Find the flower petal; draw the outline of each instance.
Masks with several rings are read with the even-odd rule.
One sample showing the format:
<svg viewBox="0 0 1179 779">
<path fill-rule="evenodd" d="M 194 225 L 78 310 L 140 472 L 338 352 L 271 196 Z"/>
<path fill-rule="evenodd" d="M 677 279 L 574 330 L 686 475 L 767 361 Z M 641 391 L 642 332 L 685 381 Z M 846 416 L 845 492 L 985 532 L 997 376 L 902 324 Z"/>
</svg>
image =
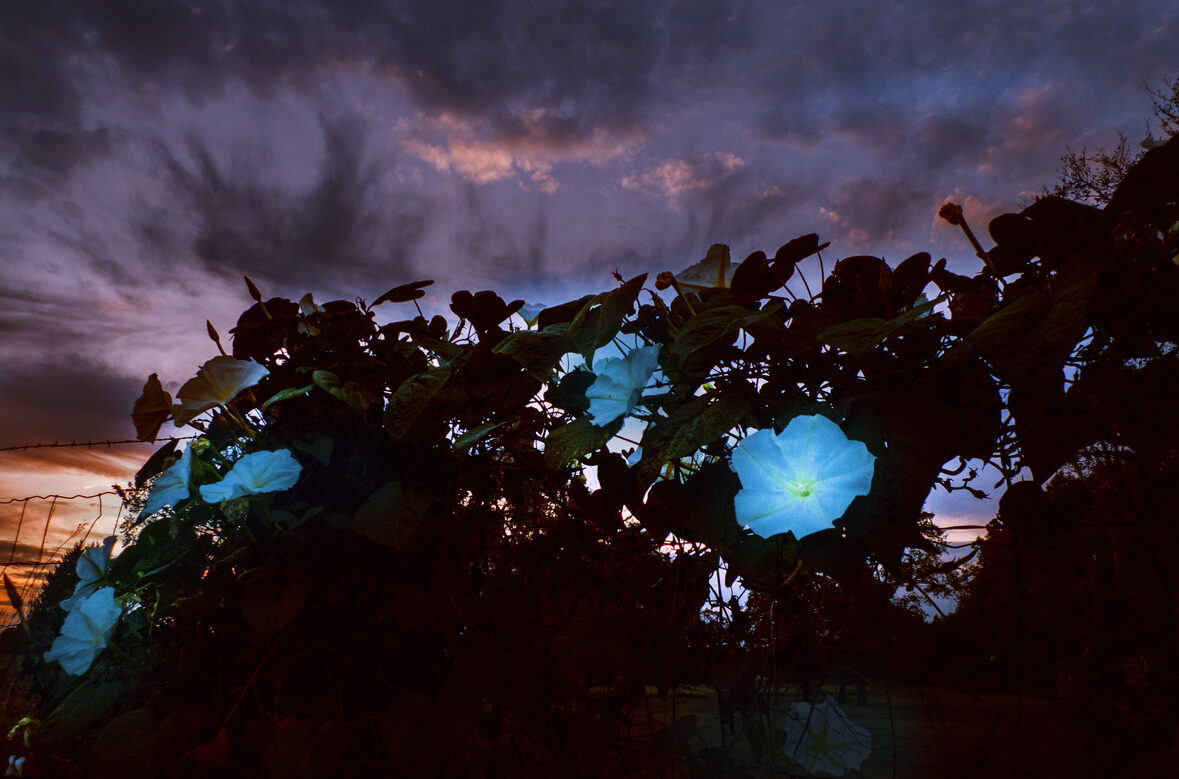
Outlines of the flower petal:
<svg viewBox="0 0 1179 779">
<path fill-rule="evenodd" d="M 200 486 L 199 491 L 202 499 L 207 503 L 214 504 L 240 497 L 245 494 L 238 478 L 230 471 L 220 481 Z"/>
<path fill-rule="evenodd" d="M 66 617 L 59 636 L 55 639 L 51 648 L 43 655 L 47 662 L 57 661 L 68 674 L 81 676 L 88 670 L 96 657 L 106 646 L 121 614 L 121 608 L 114 602 L 114 588 L 105 587 L 96 591 L 75 606 Z"/>
<path fill-rule="evenodd" d="M 778 490 L 747 490 L 743 489 L 734 497 L 734 508 L 737 522 L 763 537 L 767 537 L 790 530 L 800 509 L 799 499 L 787 492 Z"/>
<path fill-rule="evenodd" d="M 76 572 L 79 578 L 80 582 L 89 583 L 95 582 L 102 577 L 109 562 L 112 550 L 117 540 L 117 536 L 109 536 L 103 540 L 102 545 L 87 548 L 78 559 L 76 565 Z"/>
<path fill-rule="evenodd" d="M 825 472 L 850 472 L 860 470 L 866 470 L 870 475 L 874 468 L 875 456 L 871 454 L 862 442 L 849 439 L 843 446 L 825 450 L 816 457 L 816 465 Z"/>
<path fill-rule="evenodd" d="M 641 398 L 642 389 L 646 385 L 657 366 L 658 356 L 658 347 L 644 347 L 632 350 L 623 358 L 605 358 L 598 363 L 594 372 L 595 380 L 586 391 L 586 396 L 590 401 L 589 411 L 593 424 L 603 426 L 630 412 Z"/>
<path fill-rule="evenodd" d="M 634 407 L 631 403 L 632 391 L 609 374 L 604 373 L 599 375 L 586 391 L 586 396 L 590 401 L 589 414 L 594 425 L 603 426 L 628 413 Z"/>
<path fill-rule="evenodd" d="M 516 313 L 524 320 L 527 325 L 531 326 L 537 322 L 540 312 L 547 308 L 546 304 L 542 303 L 525 303 Z"/>
<path fill-rule="evenodd" d="M 850 719 L 828 695 L 825 701 L 813 706 L 804 702 L 793 704 L 787 716 L 785 752 L 792 758 L 802 764 L 809 774 L 820 771 L 836 776 L 842 776 L 849 770 L 857 770 L 870 753 L 871 733 Z"/>
<path fill-rule="evenodd" d="M 292 455 L 289 450 L 284 449 L 273 451 L 261 451 L 245 455 L 236 462 L 232 470 L 236 475 L 247 495 L 287 490 L 296 484 L 301 474 L 302 466 Z"/>
<path fill-rule="evenodd" d="M 626 363 L 627 377 L 631 387 L 641 390 L 650 379 L 658 365 L 659 346 L 650 346 L 631 350 L 625 357 Z"/>
<path fill-rule="evenodd" d="M 783 490 L 785 475 L 782 450 L 772 429 L 761 429 L 745 437 L 734 447 L 731 458 L 732 469 L 736 472 L 743 487 L 747 489 Z"/>
<path fill-rule="evenodd" d="M 142 515 L 150 515 L 168 505 L 174 505 L 190 496 L 189 480 L 191 472 L 192 447 L 185 447 L 180 459 L 169 468 L 155 478 L 147 501 L 142 510 Z"/>
<path fill-rule="evenodd" d="M 223 501 L 245 496 L 289 489 L 296 484 L 301 474 L 302 467 L 288 449 L 273 451 L 259 451 L 241 457 L 220 481 L 200 487 L 201 496 L 207 503 L 219 503 Z"/>
<path fill-rule="evenodd" d="M 240 360 L 227 356 L 219 356 L 208 361 L 198 370 L 198 375 L 184 384 L 176 396 L 180 403 L 172 408 L 177 426 L 185 424 L 204 411 L 219 405 L 226 405 L 243 390 L 256 384 L 270 372 L 265 367 L 251 360 Z"/>
<path fill-rule="evenodd" d="M 737 474 L 742 487 L 734 498 L 734 509 L 738 522 L 764 537 L 790 530 L 798 537 L 824 529 L 842 516 L 856 496 L 868 494 L 873 477 L 875 460 L 863 442 L 846 439 L 838 425 L 822 415 L 806 415 L 793 418 L 780 434 L 775 435 L 771 429 L 757 430 L 738 443 L 731 454 L 731 467 Z"/>
</svg>

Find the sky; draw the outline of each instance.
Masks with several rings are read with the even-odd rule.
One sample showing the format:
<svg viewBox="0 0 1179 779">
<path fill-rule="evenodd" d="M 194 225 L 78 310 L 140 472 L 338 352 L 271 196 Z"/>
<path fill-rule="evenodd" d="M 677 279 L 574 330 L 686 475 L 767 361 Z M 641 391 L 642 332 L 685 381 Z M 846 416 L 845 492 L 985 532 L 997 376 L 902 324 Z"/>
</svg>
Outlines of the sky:
<svg viewBox="0 0 1179 779">
<path fill-rule="evenodd" d="M 893 263 L 922 250 L 971 275 L 979 264 L 960 232 L 935 218 L 941 203 L 957 201 L 983 242 L 988 219 L 1026 205 L 1054 181 L 1065 150 L 1113 146 L 1122 132 L 1135 144 L 1149 133 L 1150 94 L 1179 75 L 1179 5 L 1172 0 L 927 2 L 732 0 L 615 2 L 254 0 L 250 3 L 144 0 L 129 2 L 0 0 L 0 450 L 25 443 L 133 439 L 129 410 L 151 372 L 173 393 L 216 349 L 204 333 L 206 318 L 224 335 L 250 302 L 241 275 L 248 274 L 268 297 L 371 300 L 398 283 L 435 279 L 423 307 L 441 313 L 456 289 L 495 289 L 505 297 L 552 304 L 612 287 L 612 276 L 683 269 L 702 258 L 712 243 L 728 243 L 736 260 L 812 231 L 831 243 L 826 259 L 871 253 Z M 0 451 L 0 498 L 97 493 L 128 480 L 153 449 L 152 445 Z M 37 556 L 42 532 L 52 548 L 94 521 L 99 536 L 115 527 L 117 501 L 94 501 L 48 501 L 0 503 L 0 562 Z M 943 525 L 986 521 L 990 512 L 959 493 L 930 503 Z"/>
</svg>

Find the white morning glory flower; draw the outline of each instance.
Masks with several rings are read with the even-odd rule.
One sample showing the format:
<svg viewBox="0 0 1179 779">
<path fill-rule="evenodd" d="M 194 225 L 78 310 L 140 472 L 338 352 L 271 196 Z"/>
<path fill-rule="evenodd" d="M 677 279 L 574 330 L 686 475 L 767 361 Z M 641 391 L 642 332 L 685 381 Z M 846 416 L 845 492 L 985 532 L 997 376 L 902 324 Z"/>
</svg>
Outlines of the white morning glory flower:
<svg viewBox="0 0 1179 779">
<path fill-rule="evenodd" d="M 156 477 L 147 501 L 142 510 L 143 515 L 150 515 L 166 506 L 176 504 L 190 496 L 190 486 L 189 481 L 191 472 L 192 448 L 190 446 L 185 448 L 179 460 Z"/>
<path fill-rule="evenodd" d="M 15 776 L 19 777 L 23 776 L 23 766 L 26 759 L 24 756 L 18 757 L 11 755 L 8 760 L 8 765 L 4 776 Z"/>
<path fill-rule="evenodd" d="M 542 303 L 527 303 L 516 312 L 529 327 L 537 323 L 540 312 L 548 307 Z"/>
<path fill-rule="evenodd" d="M 173 406 L 174 424 L 179 427 L 186 424 L 198 415 L 213 407 L 227 404 L 243 390 L 255 385 L 270 372 L 264 366 L 251 360 L 241 360 L 226 356 L 218 356 L 205 363 L 199 370 L 197 376 L 185 383 L 176 395 L 180 403 Z"/>
<path fill-rule="evenodd" d="M 218 503 L 240 497 L 289 489 L 297 483 L 301 473 L 301 466 L 288 449 L 273 451 L 259 451 L 241 457 L 223 479 L 215 483 L 200 486 L 201 497 L 208 503 Z"/>
<path fill-rule="evenodd" d="M 849 770 L 857 770 L 871 752 L 871 734 L 866 729 L 852 721 L 831 698 L 827 697 L 825 701 L 814 706 L 806 702 L 792 704 L 786 720 L 786 754 L 800 763 L 808 774 L 820 771 L 836 776 L 842 776 Z"/>
<path fill-rule="evenodd" d="M 61 633 L 54 641 L 50 650 L 43 655 L 47 662 L 57 661 L 68 674 L 79 676 L 85 674 L 98 654 L 105 648 L 121 613 L 121 608 L 115 603 L 113 587 L 105 587 L 96 591 L 75 606 L 66 617 Z"/>
<path fill-rule="evenodd" d="M 643 388 L 653 375 L 658 363 L 659 346 L 650 346 L 632 350 L 623 358 L 604 358 L 594 369 L 596 379 L 585 392 L 590 402 L 589 412 L 592 423 L 598 426 L 604 426 L 629 413 L 638 402 Z"/>
<path fill-rule="evenodd" d="M 824 529 L 841 517 L 856 496 L 869 494 L 876 459 L 862 442 L 847 439 L 838 425 L 822 415 L 796 416 L 779 435 L 771 429 L 759 430 L 741 440 L 733 450 L 731 464 L 743 487 L 733 500 L 737 521 L 760 536 L 767 537 L 790 530 L 798 537 Z"/>
<path fill-rule="evenodd" d="M 77 561 L 75 569 L 79 580 L 71 597 L 61 601 L 60 605 L 62 609 L 68 612 L 98 589 L 97 584 L 103 576 L 110 559 L 112 550 L 117 540 L 116 536 L 109 536 L 103 541 L 101 546 L 90 547 L 83 552 Z"/>
</svg>

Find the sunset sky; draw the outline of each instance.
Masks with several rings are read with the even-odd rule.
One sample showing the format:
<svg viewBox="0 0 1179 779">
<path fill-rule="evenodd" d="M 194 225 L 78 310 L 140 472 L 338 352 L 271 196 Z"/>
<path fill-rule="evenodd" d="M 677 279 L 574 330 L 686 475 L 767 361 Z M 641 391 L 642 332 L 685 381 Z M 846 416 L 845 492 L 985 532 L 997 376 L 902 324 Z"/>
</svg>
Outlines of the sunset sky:
<svg viewBox="0 0 1179 779">
<path fill-rule="evenodd" d="M 978 263 L 959 232 L 935 218 L 942 202 L 959 201 L 980 239 L 991 216 L 1023 207 L 1052 182 L 1065 149 L 1116 145 L 1119 131 L 1135 144 L 1149 133 L 1150 94 L 1179 76 L 1179 6 L 1174 0 L 913 2 L 670 2 L 471 2 L 256 0 L 249 2 L 0 2 L 0 448 L 35 442 L 133 438 L 129 408 L 153 371 L 173 393 L 216 349 L 204 333 L 207 318 L 225 335 L 249 302 L 241 276 L 247 273 L 268 296 L 372 299 L 402 281 L 436 279 L 424 307 L 442 313 L 455 289 L 495 289 L 507 297 L 552 304 L 613 285 L 611 275 L 682 269 L 703 257 L 710 243 L 728 243 L 736 260 L 810 231 L 831 242 L 825 260 L 869 252 L 894 263 L 922 249 L 973 275 Z M 92 494 L 128 480 L 154 447 L 0 451 L 0 500 L 39 494 Z M 21 507 L 26 511 L 15 559 L 38 554 L 49 502 L 0 504 L 0 563 L 7 562 Z M 116 502 L 107 498 L 101 516 L 96 501 L 59 502 L 47 535 L 50 551 L 80 523 L 99 518 L 97 534 L 114 527 Z M 990 517 L 960 493 L 931 503 L 944 525 Z"/>
</svg>

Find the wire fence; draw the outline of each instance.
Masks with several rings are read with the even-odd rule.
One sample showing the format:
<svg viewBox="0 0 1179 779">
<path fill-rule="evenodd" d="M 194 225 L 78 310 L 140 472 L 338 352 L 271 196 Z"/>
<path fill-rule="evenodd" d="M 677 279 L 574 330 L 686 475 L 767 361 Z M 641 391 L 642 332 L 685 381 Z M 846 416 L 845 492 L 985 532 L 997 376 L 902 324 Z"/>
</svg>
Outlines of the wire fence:
<svg viewBox="0 0 1179 779">
<path fill-rule="evenodd" d="M 0 498 L 0 506 L 20 506 L 8 559 L 0 563 L 0 573 L 9 576 L 17 586 L 22 603 L 28 604 L 34 599 L 50 570 L 61 558 L 65 550 L 77 543 L 85 544 L 104 517 L 115 511 L 112 532 L 117 531 L 126 503 L 126 492 L 116 484 L 112 489 L 89 493 L 64 494 L 54 493 Z M 138 439 L 29 443 L 0 447 L 0 452 L 20 452 L 39 449 L 111 447 L 130 444 L 150 444 L 191 439 L 195 436 L 161 438 L 144 441 Z M 55 521 L 59 524 L 74 521 L 75 517 L 62 518 L 61 505 L 94 500 L 98 502 L 96 515 L 84 522 L 75 522 L 73 529 L 51 550 L 46 549 L 51 539 L 62 534 L 53 532 Z M 15 609 L 10 603 L 0 618 L 0 630 L 20 623 Z M 22 546 L 21 541 L 26 525 L 40 528 L 39 544 Z M 37 502 L 49 502 L 43 522 L 35 515 Z M 18 559 L 18 550 L 24 554 Z"/>
</svg>

